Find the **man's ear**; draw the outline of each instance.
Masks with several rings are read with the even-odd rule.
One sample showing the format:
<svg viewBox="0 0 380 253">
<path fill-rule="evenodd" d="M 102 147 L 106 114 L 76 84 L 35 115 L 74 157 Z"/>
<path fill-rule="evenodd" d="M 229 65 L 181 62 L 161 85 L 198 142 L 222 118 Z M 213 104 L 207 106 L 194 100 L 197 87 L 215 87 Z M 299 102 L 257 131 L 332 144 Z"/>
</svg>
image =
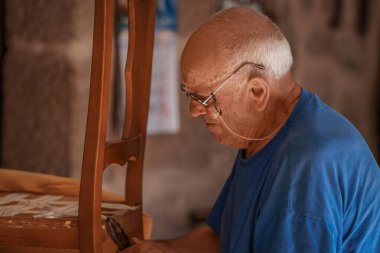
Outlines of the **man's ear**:
<svg viewBox="0 0 380 253">
<path fill-rule="evenodd" d="M 266 107 L 269 99 L 270 92 L 269 83 L 264 79 L 260 77 L 251 77 L 249 80 L 249 84 L 248 86 L 250 90 L 249 89 L 250 96 L 253 102 L 255 109 L 259 112 L 263 111 Z"/>
</svg>

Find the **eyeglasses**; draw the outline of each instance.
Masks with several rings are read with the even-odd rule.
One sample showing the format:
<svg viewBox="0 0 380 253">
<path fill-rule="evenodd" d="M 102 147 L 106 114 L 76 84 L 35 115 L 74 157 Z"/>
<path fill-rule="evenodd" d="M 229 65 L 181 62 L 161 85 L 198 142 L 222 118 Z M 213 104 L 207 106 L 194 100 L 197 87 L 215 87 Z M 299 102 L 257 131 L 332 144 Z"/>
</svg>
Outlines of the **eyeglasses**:
<svg viewBox="0 0 380 253">
<path fill-rule="evenodd" d="M 218 106 L 217 97 L 216 99 L 216 94 L 221 88 L 227 84 L 230 79 L 244 66 L 248 64 L 252 65 L 257 68 L 260 69 L 265 69 L 265 66 L 261 64 L 258 64 L 250 62 L 243 62 L 239 67 L 234 70 L 230 76 L 217 87 L 214 91 L 210 93 L 211 95 L 207 97 L 205 97 L 189 91 L 184 84 L 181 84 L 181 90 L 185 93 L 188 98 L 201 104 L 206 107 L 208 107 L 212 98 L 213 102 L 216 112 L 220 115 L 222 115 L 222 111 Z"/>
</svg>

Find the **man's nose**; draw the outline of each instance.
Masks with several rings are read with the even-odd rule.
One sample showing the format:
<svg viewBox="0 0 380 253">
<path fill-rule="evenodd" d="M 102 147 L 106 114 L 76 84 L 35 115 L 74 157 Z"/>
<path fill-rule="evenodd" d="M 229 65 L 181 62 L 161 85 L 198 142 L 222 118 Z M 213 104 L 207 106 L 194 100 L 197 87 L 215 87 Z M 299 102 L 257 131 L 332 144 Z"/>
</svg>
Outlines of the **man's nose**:
<svg viewBox="0 0 380 253">
<path fill-rule="evenodd" d="M 192 100 L 191 99 L 190 108 L 190 113 L 193 118 L 194 116 L 194 118 L 199 116 L 202 115 L 206 114 L 206 110 L 205 106 L 204 106 L 201 104 Z"/>
</svg>

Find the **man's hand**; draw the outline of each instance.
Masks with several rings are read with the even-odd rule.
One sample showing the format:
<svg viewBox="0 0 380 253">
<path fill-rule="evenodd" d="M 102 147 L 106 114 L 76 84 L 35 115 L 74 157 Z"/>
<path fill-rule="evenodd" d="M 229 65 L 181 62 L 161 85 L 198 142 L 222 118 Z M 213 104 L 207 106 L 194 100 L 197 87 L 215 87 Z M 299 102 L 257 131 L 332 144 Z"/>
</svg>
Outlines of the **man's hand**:
<svg viewBox="0 0 380 253">
<path fill-rule="evenodd" d="M 123 253 L 178 253 L 180 252 L 171 247 L 168 243 L 164 242 L 148 241 L 143 241 L 136 238 L 132 238 L 134 245 L 120 252 Z"/>
<path fill-rule="evenodd" d="M 214 233 L 212 229 L 206 225 L 206 226 L 197 229 L 181 237 L 174 239 L 170 240 L 158 241 L 143 241 L 136 238 L 132 238 L 133 246 L 129 247 L 120 253 L 197 253 L 201 252 L 206 253 L 215 253 L 220 252 L 219 244 L 220 240 L 218 236 Z"/>
</svg>

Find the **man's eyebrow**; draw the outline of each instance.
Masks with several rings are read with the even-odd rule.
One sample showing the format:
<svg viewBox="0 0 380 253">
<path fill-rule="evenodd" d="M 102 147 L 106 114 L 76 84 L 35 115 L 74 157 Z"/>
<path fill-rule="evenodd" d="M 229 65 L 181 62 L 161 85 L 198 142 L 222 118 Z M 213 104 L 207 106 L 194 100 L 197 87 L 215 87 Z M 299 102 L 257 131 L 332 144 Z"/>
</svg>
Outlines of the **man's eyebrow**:
<svg viewBox="0 0 380 253">
<path fill-rule="evenodd" d="M 187 92 L 192 93 L 192 94 L 202 98 L 208 98 L 206 97 L 210 96 L 211 93 L 210 93 L 203 95 L 193 91 L 189 89 L 188 88 L 184 82 L 180 83 L 184 86 Z"/>
</svg>

